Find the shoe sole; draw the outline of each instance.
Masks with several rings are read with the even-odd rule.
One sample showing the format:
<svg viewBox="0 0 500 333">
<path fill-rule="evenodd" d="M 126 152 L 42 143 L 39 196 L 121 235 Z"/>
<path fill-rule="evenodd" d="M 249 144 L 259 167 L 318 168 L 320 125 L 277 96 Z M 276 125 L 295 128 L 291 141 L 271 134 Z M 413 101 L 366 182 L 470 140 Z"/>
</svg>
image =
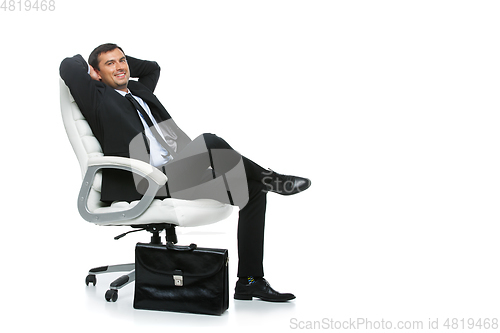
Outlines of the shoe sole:
<svg viewBox="0 0 500 333">
<path fill-rule="evenodd" d="M 311 186 L 311 182 L 308 182 L 306 186 L 304 188 L 296 190 L 297 191 L 289 191 L 285 190 L 281 192 L 277 191 L 270 191 L 284 196 L 289 196 L 293 195 L 298 194 L 306 190 Z"/>
<path fill-rule="evenodd" d="M 241 295 L 235 294 L 234 297 L 234 299 L 239 300 L 252 300 L 253 298 L 253 296 L 247 295 Z"/>
<path fill-rule="evenodd" d="M 295 299 L 295 297 L 286 299 L 272 299 L 264 297 L 248 295 L 235 294 L 234 297 L 234 299 L 239 300 L 245 300 L 249 301 L 253 300 L 254 297 L 257 298 L 261 299 L 262 301 L 273 302 L 287 302 L 287 301 Z"/>
</svg>

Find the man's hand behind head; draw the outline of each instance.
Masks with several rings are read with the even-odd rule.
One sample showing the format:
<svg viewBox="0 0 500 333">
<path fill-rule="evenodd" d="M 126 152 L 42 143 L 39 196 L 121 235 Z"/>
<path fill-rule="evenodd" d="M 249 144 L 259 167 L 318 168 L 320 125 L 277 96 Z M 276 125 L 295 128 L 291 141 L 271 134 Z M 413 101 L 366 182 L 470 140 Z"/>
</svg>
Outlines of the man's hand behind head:
<svg viewBox="0 0 500 333">
<path fill-rule="evenodd" d="M 95 69 L 91 66 L 89 64 L 90 70 L 89 74 L 93 80 L 100 81 L 99 75 L 98 74 Z"/>
</svg>

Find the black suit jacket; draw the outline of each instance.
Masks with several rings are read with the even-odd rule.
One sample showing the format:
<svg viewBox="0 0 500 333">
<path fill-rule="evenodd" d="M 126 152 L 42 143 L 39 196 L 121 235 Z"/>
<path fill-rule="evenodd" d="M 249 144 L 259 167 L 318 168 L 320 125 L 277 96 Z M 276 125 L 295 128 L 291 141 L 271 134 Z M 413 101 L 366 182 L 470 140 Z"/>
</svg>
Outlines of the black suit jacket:
<svg viewBox="0 0 500 333">
<path fill-rule="evenodd" d="M 111 87 L 101 82 L 93 80 L 88 73 L 88 65 L 80 54 L 73 57 L 64 59 L 60 66 L 60 73 L 61 77 L 69 88 L 73 97 L 101 145 L 104 155 L 111 156 L 131 157 L 130 148 L 130 142 L 145 130 L 136 110 L 128 100 Z M 174 123 L 169 114 L 153 93 L 160 76 L 160 67 L 156 62 L 141 60 L 128 56 L 127 57 L 131 78 L 138 78 L 138 81 L 130 80 L 128 86 L 129 90 L 135 95 L 141 97 L 148 105 L 153 115 L 158 123 L 168 120 L 170 129 L 177 135 L 177 149 L 180 150 L 192 140 Z M 121 170 L 105 169 L 103 173 L 101 200 L 106 201 L 124 200 L 128 201 L 139 200 L 142 196 L 136 187 L 132 174 Z M 149 163 L 149 156 L 148 152 L 134 154 L 133 158 L 138 158 Z"/>
</svg>

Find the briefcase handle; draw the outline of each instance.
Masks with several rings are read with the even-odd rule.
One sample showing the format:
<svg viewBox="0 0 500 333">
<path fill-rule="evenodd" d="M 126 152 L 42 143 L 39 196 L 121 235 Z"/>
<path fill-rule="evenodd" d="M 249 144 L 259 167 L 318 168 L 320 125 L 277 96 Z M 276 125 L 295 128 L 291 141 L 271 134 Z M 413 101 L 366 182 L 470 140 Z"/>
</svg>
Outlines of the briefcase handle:
<svg viewBox="0 0 500 333">
<path fill-rule="evenodd" d="M 197 247 L 197 245 L 193 243 L 192 243 L 188 246 L 181 246 L 175 245 L 171 243 L 167 243 L 166 247 L 167 247 L 168 250 L 183 251 L 192 251 L 196 249 Z"/>
</svg>

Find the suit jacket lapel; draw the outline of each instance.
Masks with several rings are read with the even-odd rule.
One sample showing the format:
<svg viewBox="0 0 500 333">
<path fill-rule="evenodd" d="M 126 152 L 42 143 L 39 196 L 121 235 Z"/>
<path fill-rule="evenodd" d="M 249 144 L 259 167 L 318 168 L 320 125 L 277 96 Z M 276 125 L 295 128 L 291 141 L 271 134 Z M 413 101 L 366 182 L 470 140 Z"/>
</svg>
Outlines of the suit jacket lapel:
<svg viewBox="0 0 500 333">
<path fill-rule="evenodd" d="M 129 81 L 129 88 L 133 95 L 139 96 L 141 98 L 146 102 L 150 109 L 153 116 L 158 123 L 166 120 L 171 118 L 168 112 L 161 104 L 154 94 L 149 90 L 138 83 L 134 81 Z"/>
</svg>

